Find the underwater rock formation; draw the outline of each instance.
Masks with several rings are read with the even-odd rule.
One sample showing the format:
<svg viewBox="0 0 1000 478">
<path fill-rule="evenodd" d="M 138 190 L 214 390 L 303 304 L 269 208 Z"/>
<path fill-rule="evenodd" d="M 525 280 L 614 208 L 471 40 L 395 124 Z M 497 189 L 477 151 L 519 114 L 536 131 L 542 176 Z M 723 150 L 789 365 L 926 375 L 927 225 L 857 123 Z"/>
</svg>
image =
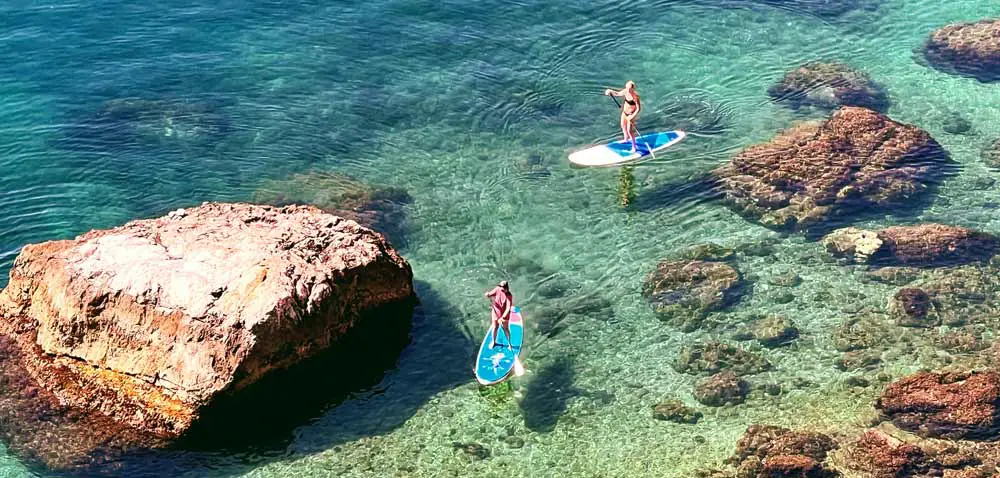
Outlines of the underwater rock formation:
<svg viewBox="0 0 1000 478">
<path fill-rule="evenodd" d="M 329 213 L 349 219 L 384 234 L 398 248 L 406 245 L 407 221 L 404 206 L 412 202 L 411 196 L 402 188 L 376 186 L 364 183 L 344 174 L 316 172 L 312 173 L 295 174 L 286 179 L 265 181 L 253 195 L 252 200 L 257 203 L 279 206 L 298 204 L 306 204 L 315 206 Z"/>
<path fill-rule="evenodd" d="M 941 71 L 973 77 L 983 82 L 1000 81 L 1000 20 L 991 19 L 976 22 L 951 24 L 932 32 L 923 49 L 923 55 L 932 66 Z"/>
<path fill-rule="evenodd" d="M 798 337 L 799 333 L 798 329 L 793 322 L 781 316 L 770 316 L 753 322 L 750 327 L 750 332 L 754 339 L 762 345 L 766 347 L 777 347 L 788 344 Z"/>
<path fill-rule="evenodd" d="M 751 425 L 739 440 L 734 455 L 726 461 L 737 468 L 736 476 L 751 478 L 779 477 L 783 476 L 816 477 L 828 476 L 830 472 L 823 464 L 829 452 L 837 448 L 837 444 L 829 436 L 819 433 L 795 431 L 780 427 L 765 425 Z"/>
<path fill-rule="evenodd" d="M 940 320 L 936 312 L 936 307 L 926 292 L 918 288 L 900 288 L 889 301 L 889 308 L 890 314 L 898 325 L 906 327 L 921 327 L 925 328 L 934 327 L 940 324 Z"/>
<path fill-rule="evenodd" d="M 740 273 L 732 266 L 719 262 L 693 261 L 664 261 L 659 263 L 654 271 L 647 276 L 642 292 L 662 319 L 684 331 L 696 330 L 709 312 L 724 308 L 739 297 L 741 282 Z"/>
<path fill-rule="evenodd" d="M 702 412 L 696 410 L 686 406 L 680 400 L 674 399 L 669 399 L 655 405 L 653 411 L 653 418 L 659 420 L 669 421 L 677 423 L 688 424 L 696 424 L 703 416 Z"/>
<path fill-rule="evenodd" d="M 830 62 L 810 62 L 786 73 L 782 80 L 768 89 L 768 93 L 771 97 L 796 109 L 805 106 L 812 106 L 831 109 L 841 106 L 858 106 L 884 112 L 889 106 L 889 100 L 884 88 L 872 81 L 867 74 L 842 63 Z"/>
<path fill-rule="evenodd" d="M 826 121 L 803 123 L 781 133 L 770 142 L 747 148 L 731 159 L 729 163 L 713 172 L 728 203 L 734 210 L 771 228 L 808 231 L 829 228 L 833 219 L 861 210 L 886 210 L 891 206 L 918 199 L 948 170 L 947 153 L 928 133 L 914 126 L 899 123 L 878 112 L 861 107 L 843 107 L 831 115 Z"/>
<path fill-rule="evenodd" d="M 24 366 L 36 382 L 65 405 L 109 417 L 123 426 L 160 438 L 173 439 L 183 434 L 216 399 L 232 396 L 262 379 L 323 352 L 357 324 L 388 314 L 410 314 L 414 297 L 411 268 L 378 233 L 310 206 L 269 207 L 246 204 L 206 203 L 199 207 L 177 210 L 162 218 L 134 221 L 115 229 L 92 231 L 77 238 L 25 246 L 11 270 L 9 286 L 0 293 L 0 333 L 13 337 L 22 351 Z"/>
<path fill-rule="evenodd" d="M 694 397 L 698 402 L 704 405 L 716 407 L 727 405 L 734 405 L 742 403 L 750 390 L 750 384 L 731 371 L 724 371 L 711 376 L 699 379 L 695 386 Z"/>
<path fill-rule="evenodd" d="M 995 439 L 1000 437 L 1000 376 L 997 372 L 934 373 L 924 372 L 905 377 L 889 385 L 874 405 L 899 428 L 917 433 L 922 436 L 955 439 Z"/>
<path fill-rule="evenodd" d="M 876 429 L 866 431 L 856 442 L 845 448 L 846 462 L 851 469 L 868 473 L 875 477 L 883 478 L 910 476 L 928 471 L 928 465 L 925 453 L 917 446 L 905 443 Z"/>
<path fill-rule="evenodd" d="M 921 225 L 891 227 L 878 231 L 868 231 L 851 227 L 836 230 L 824 237 L 823 242 L 828 251 L 835 256 L 847 259 L 854 262 L 881 265 L 929 266 L 956 265 L 974 262 L 983 262 L 989 260 L 997 252 L 998 240 L 996 236 L 961 227 L 936 224 L 919 224 Z"/>
<path fill-rule="evenodd" d="M 697 375 L 701 374 L 706 375 L 714 374 L 724 371 L 730 371 L 740 376 L 760 373 L 770 369 L 771 365 L 765 358 L 737 347 L 716 341 L 694 344 L 683 347 L 673 365 L 677 372 Z"/>
<path fill-rule="evenodd" d="M 168 141 L 186 141 L 204 143 L 217 140 L 230 131 L 229 120 L 216 105 L 173 99 L 120 98 L 107 101 L 94 113 L 80 121 L 68 123 L 65 131 L 67 146 L 74 148 L 85 146 L 104 148 L 133 144 L 144 144 Z"/>
</svg>

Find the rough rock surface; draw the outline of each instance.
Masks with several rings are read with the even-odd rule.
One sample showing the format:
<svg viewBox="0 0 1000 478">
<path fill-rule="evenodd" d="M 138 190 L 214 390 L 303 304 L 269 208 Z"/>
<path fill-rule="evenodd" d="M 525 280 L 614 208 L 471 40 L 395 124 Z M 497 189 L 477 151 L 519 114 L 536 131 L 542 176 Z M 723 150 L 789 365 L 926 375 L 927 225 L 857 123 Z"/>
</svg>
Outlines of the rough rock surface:
<svg viewBox="0 0 1000 478">
<path fill-rule="evenodd" d="M 737 212 L 753 218 L 770 227 L 809 230 L 828 223 L 832 219 L 864 208 L 877 209 L 917 199 L 946 171 L 949 164 L 946 152 L 928 133 L 913 126 L 899 123 L 873 110 L 859 107 L 842 107 L 821 123 L 804 123 L 783 132 L 770 142 L 750 147 L 733 157 L 728 164 L 714 171 L 727 201 Z"/>
<path fill-rule="evenodd" d="M 883 111 L 889 107 L 888 96 L 883 88 L 870 79 L 867 74 L 842 63 L 830 62 L 810 62 L 786 73 L 780 81 L 768 89 L 768 93 L 771 97 L 784 102 L 795 109 L 804 106 L 815 106 L 830 109 L 845 105 L 866 107 L 874 110 Z"/>
<path fill-rule="evenodd" d="M 779 477 L 783 476 L 808 477 L 830 476 L 831 471 L 822 466 L 828 453 L 838 447 L 830 437 L 820 433 L 800 432 L 770 425 L 751 425 L 739 440 L 734 455 L 726 461 L 737 467 L 737 477 Z"/>
<path fill-rule="evenodd" d="M 889 418 L 900 428 L 912 431 L 923 436 L 956 439 L 995 439 L 1000 437 L 1000 408 L 1000 374 L 995 372 L 969 373 L 917 373 L 903 378 L 887 387 L 874 406 Z"/>
<path fill-rule="evenodd" d="M 879 478 L 890 478 L 908 476 L 927 471 L 928 467 L 926 456 L 922 449 L 917 446 L 905 443 L 876 429 L 866 431 L 856 442 L 846 448 L 846 462 L 851 469 L 864 472 Z"/>
<path fill-rule="evenodd" d="M 1000 80 L 1000 20 L 993 19 L 970 23 L 961 23 L 948 25 L 933 32 L 924 46 L 923 55 L 931 65 L 940 70 L 973 77 L 984 82 Z"/>
<path fill-rule="evenodd" d="M 729 370 L 699 380 L 695 385 L 694 396 L 696 400 L 704 405 L 716 407 L 727 405 L 734 405 L 742 403 L 750 390 L 750 384 Z"/>
<path fill-rule="evenodd" d="M 870 263 L 879 265 L 928 266 L 955 265 L 987 261 L 997 252 L 998 239 L 991 234 L 979 232 L 968 228 L 935 224 L 922 224 L 920 225 L 891 227 L 878 231 L 863 230 L 851 227 L 837 230 L 827 235 L 822 242 L 831 254 L 860 263 Z"/>
<path fill-rule="evenodd" d="M 200 207 L 175 211 L 163 218 L 135 221 L 111 230 L 92 231 L 76 239 L 25 246 L 12 268 L 8 287 L 0 295 L 0 332 L 14 337 L 26 354 L 25 365 L 33 377 L 63 403 L 111 417 L 124 425 L 165 438 L 174 438 L 189 428 L 205 405 L 215 398 L 240 390 L 275 370 L 285 369 L 328 348 L 367 313 L 392 304 L 412 304 L 412 273 L 408 265 L 378 233 L 310 206 L 273 207 L 244 204 L 206 203 Z"/>
<path fill-rule="evenodd" d="M 690 345 L 682 348 L 673 366 L 678 372 L 696 375 L 700 374 L 707 375 L 725 371 L 730 371 L 740 376 L 760 373 L 770 369 L 771 365 L 765 358 L 737 347 L 719 342 L 710 342 Z"/>
<path fill-rule="evenodd" d="M 739 296 L 741 283 L 740 273 L 731 266 L 724 263 L 700 261 L 665 261 L 658 264 L 656 268 L 646 279 L 643 289 L 643 294 L 651 303 L 655 311 L 667 322 L 685 331 L 692 331 L 700 326 L 707 313 L 727 306 Z"/>
</svg>

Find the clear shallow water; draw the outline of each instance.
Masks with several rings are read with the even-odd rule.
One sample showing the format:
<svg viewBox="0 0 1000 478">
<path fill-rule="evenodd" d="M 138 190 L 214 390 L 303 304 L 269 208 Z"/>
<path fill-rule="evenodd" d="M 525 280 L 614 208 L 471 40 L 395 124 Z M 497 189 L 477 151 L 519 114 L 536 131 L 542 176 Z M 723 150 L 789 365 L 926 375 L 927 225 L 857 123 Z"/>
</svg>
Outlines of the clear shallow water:
<svg viewBox="0 0 1000 478">
<path fill-rule="evenodd" d="M 836 427 L 863 424 L 874 390 L 845 387 L 828 331 L 845 319 L 848 303 L 882 309 L 891 287 L 859 281 L 862 272 L 829 262 L 819 245 L 794 236 L 785 238 L 738 218 L 695 181 L 743 146 L 767 139 L 802 116 L 769 101 L 765 90 L 789 68 L 813 59 L 841 60 L 866 71 L 891 93 L 891 117 L 927 129 L 963 167 L 919 219 L 960 224 L 1000 233 L 1000 219 L 985 203 L 995 200 L 996 188 L 975 189 L 982 177 L 1000 179 L 980 162 L 980 148 L 1000 135 L 1000 87 L 934 71 L 916 63 L 914 53 L 930 31 L 946 23 L 1000 15 L 1000 6 L 986 1 L 889 0 L 839 17 L 823 18 L 798 9 L 749 4 L 725 9 L 713 1 L 588 2 L 557 6 L 547 2 L 275 2 L 43 3 L 14 0 L 0 5 L 0 86 L 5 114 L 0 119 L 0 270 L 4 274 L 23 244 L 63 238 L 209 200 L 246 201 L 266 182 L 310 171 L 347 173 L 363 181 L 406 188 L 415 201 L 406 208 L 410 230 L 404 253 L 413 266 L 423 306 L 397 368 L 265 449 L 252 452 L 164 453 L 127 462 L 133 476 L 689 476 L 695 468 L 720 464 L 748 423 Z M 774 239 L 774 256 L 743 259 L 737 266 L 755 282 L 754 291 L 723 318 L 736 325 L 755 313 L 781 313 L 796 320 L 804 336 L 794 347 L 759 351 L 776 365 L 753 383 L 779 383 L 787 390 L 779 397 L 755 396 L 742 406 L 712 410 L 694 427 L 654 421 L 648 408 L 670 395 L 692 404 L 693 378 L 669 367 L 681 345 L 726 334 L 680 333 L 657 320 L 639 294 L 643 278 L 661 258 L 705 240 L 731 246 Z M 569 149 L 616 136 L 616 111 L 600 90 L 635 79 L 646 105 L 640 128 L 667 127 L 708 110 L 718 123 L 636 170 L 639 205 L 629 214 L 616 205 L 617 170 L 572 170 L 564 159 Z M 471 355 L 486 320 L 482 292 L 499 278 L 508 278 L 529 322 L 553 308 L 585 308 L 562 319 L 560 334 L 533 342 L 517 397 L 500 404 L 482 398 L 471 380 Z M 971 120 L 976 135 L 947 135 L 942 122 L 950 110 Z M 454 442 L 487 446 L 492 457 L 479 461 L 455 450 Z M 887 358 L 885 370 L 895 376 L 922 366 L 923 362 Z M 26 476 L 28 470 L 0 452 L 0 476 Z M 794 290 L 769 284 L 770 278 L 791 270 L 803 278 Z M 109 103 L 124 98 L 141 98 L 148 103 Z"/>
</svg>

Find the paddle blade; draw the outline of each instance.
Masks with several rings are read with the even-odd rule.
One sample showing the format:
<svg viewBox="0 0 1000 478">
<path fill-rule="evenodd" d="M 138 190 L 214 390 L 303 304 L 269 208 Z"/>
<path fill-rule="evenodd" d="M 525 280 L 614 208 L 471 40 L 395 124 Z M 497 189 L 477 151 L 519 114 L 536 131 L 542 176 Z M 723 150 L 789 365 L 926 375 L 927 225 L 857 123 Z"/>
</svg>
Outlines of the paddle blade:
<svg viewBox="0 0 1000 478">
<path fill-rule="evenodd" d="M 520 377 L 524 375 L 525 374 L 525 370 L 522 364 L 521 363 L 519 358 L 515 358 L 514 367 L 514 372 L 515 376 Z"/>
</svg>

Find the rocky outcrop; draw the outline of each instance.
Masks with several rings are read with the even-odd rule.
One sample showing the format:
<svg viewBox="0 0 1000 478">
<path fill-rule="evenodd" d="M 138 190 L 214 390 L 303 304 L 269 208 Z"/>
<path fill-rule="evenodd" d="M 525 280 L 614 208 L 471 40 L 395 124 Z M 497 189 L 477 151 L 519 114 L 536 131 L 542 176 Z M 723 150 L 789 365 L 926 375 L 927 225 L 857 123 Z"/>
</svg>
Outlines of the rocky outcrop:
<svg viewBox="0 0 1000 478">
<path fill-rule="evenodd" d="M 770 369 L 771 365 L 765 358 L 737 347 L 719 342 L 714 341 L 690 345 L 682 348 L 673 366 L 677 372 L 695 375 L 705 375 L 714 374 L 724 371 L 730 371 L 740 376 L 760 373 Z"/>
<path fill-rule="evenodd" d="M 163 218 L 135 221 L 111 230 L 92 231 L 76 239 L 25 246 L 12 268 L 8 287 L 0 295 L 0 332 L 14 338 L 22 350 L 24 367 L 41 386 L 65 405 L 106 416 L 127 427 L 170 440 L 184 433 L 214 399 L 234 395 L 262 378 L 325 351 L 356 324 L 396 303 L 403 306 L 399 313 L 407 313 L 414 297 L 411 268 L 380 235 L 355 223 L 308 206 L 271 207 L 242 204 L 207 203 L 199 207 L 175 211 Z"/>
<path fill-rule="evenodd" d="M 402 188 L 376 186 L 359 181 L 347 175 L 336 173 L 315 172 L 294 175 L 286 179 L 265 181 L 253 195 L 253 202 L 278 206 L 298 204 L 313 205 L 331 214 L 352 220 L 386 235 L 396 247 L 405 246 L 408 228 L 405 206 L 413 201 L 410 195 Z"/>
<path fill-rule="evenodd" d="M 909 476 L 928 471 L 929 465 L 927 458 L 922 449 L 917 446 L 905 443 L 876 429 L 866 431 L 856 442 L 846 448 L 846 462 L 851 469 L 864 472 L 878 478 L 889 478 Z"/>
<path fill-rule="evenodd" d="M 924 57 L 934 67 L 943 71 L 973 77 L 983 82 L 1000 81 L 1000 20 L 992 19 L 971 23 L 961 23 L 948 25 L 933 32 L 925 44 L 923 50 Z"/>
<path fill-rule="evenodd" d="M 870 263 L 878 265 L 929 266 L 955 265 L 987 261 L 997 252 L 998 240 L 996 236 L 961 227 L 936 224 L 922 224 L 920 225 L 891 227 L 878 231 L 863 230 L 851 227 L 837 230 L 827 235 L 823 242 L 828 251 L 835 256 L 859 263 Z"/>
<path fill-rule="evenodd" d="M 751 478 L 764 478 L 789 476 L 802 477 L 818 477 L 831 476 L 833 472 L 823 465 L 828 453 L 837 448 L 837 444 L 829 437 L 820 433 L 794 431 L 780 427 L 764 425 L 751 425 L 739 440 L 734 455 L 726 461 L 737 467 L 736 476 Z"/>
<path fill-rule="evenodd" d="M 924 436 L 954 439 L 997 439 L 1000 435 L 1000 374 L 993 372 L 974 373 L 920 373 L 902 378 L 888 387 L 874 405 L 897 426 Z"/>
<path fill-rule="evenodd" d="M 783 132 L 770 142 L 750 147 L 733 157 L 728 164 L 714 171 L 726 200 L 734 210 L 773 228 L 793 228 L 799 230 L 826 229 L 833 218 L 846 215 L 863 208 L 870 210 L 885 209 L 902 202 L 919 199 L 948 169 L 947 154 L 929 134 L 913 126 L 896 122 L 884 115 L 866 108 L 844 106 L 822 123 L 804 123 Z"/>
<path fill-rule="evenodd" d="M 889 105 L 888 96 L 883 88 L 870 79 L 867 74 L 842 63 L 830 62 L 810 62 L 786 73 L 780 81 L 768 89 L 768 95 L 794 108 L 809 106 L 832 109 L 841 106 L 858 106 L 880 111 L 886 110 Z"/>
<path fill-rule="evenodd" d="M 658 264 L 656 268 L 646 279 L 643 289 L 643 294 L 651 303 L 654 309 L 662 319 L 684 331 L 692 331 L 698 328 L 705 317 L 710 312 L 723 308 L 733 302 L 740 294 L 741 278 L 739 272 L 730 265 L 718 262 L 695 261 L 665 261 Z"/>
</svg>

